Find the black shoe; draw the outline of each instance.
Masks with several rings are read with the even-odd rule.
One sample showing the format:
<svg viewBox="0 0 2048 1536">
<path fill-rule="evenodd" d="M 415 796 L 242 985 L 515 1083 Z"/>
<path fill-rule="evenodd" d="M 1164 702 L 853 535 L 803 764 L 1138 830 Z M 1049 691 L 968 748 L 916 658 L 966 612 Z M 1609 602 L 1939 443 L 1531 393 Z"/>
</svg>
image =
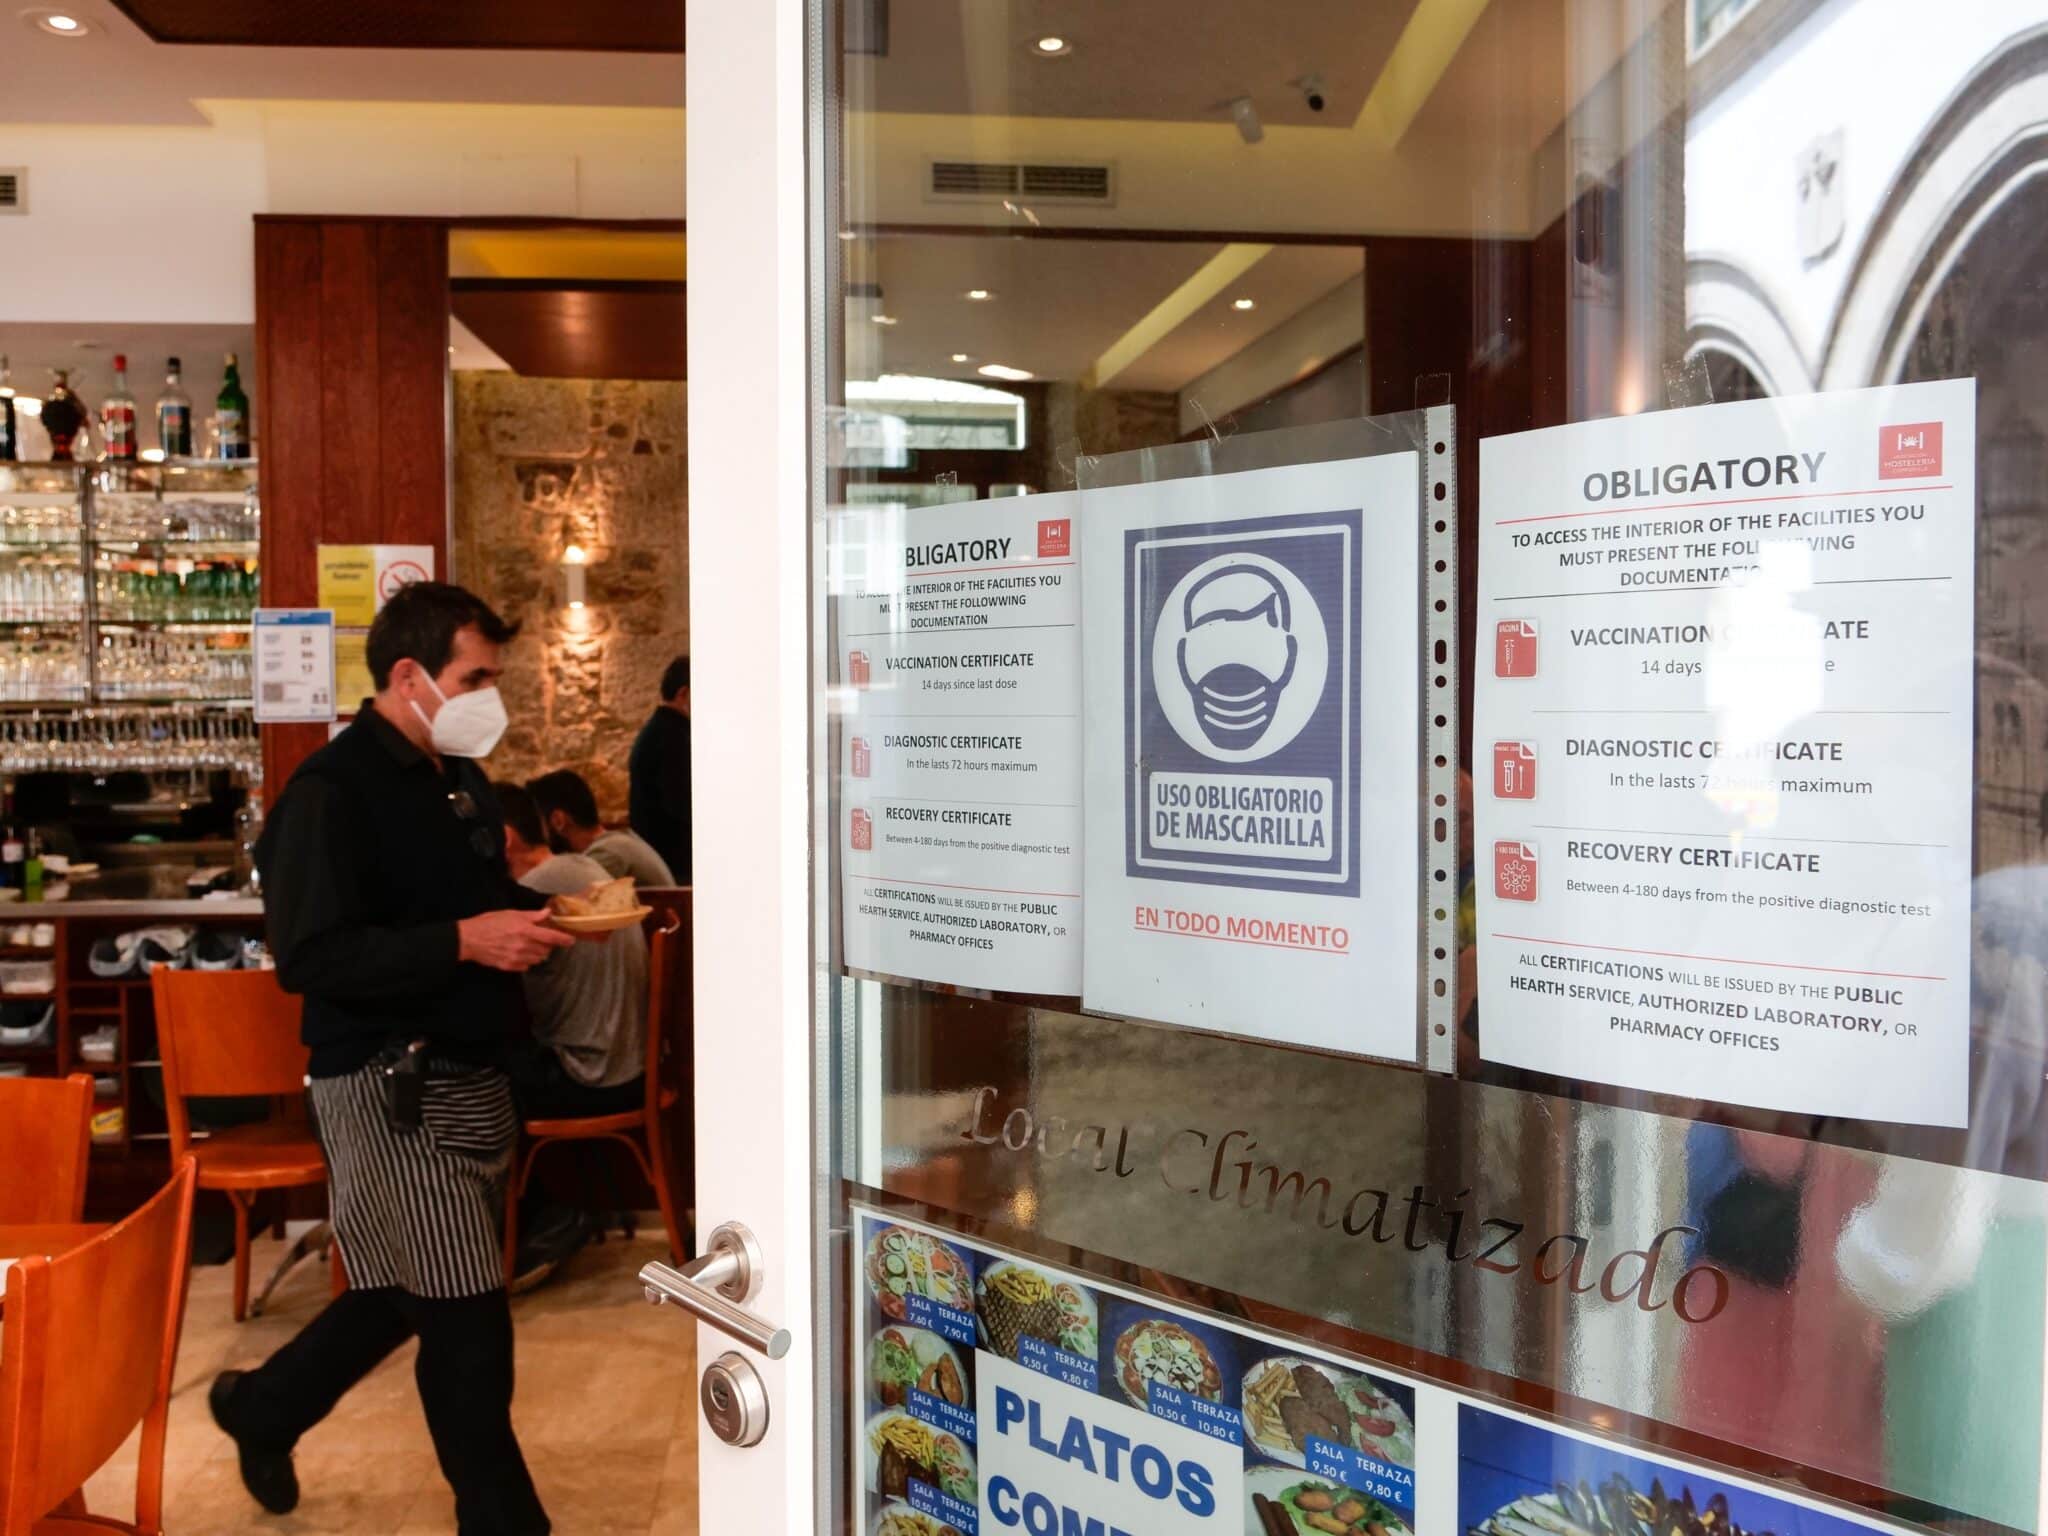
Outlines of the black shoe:
<svg viewBox="0 0 2048 1536">
<path fill-rule="evenodd" d="M 590 1228 L 582 1212 L 572 1207 L 552 1207 L 538 1210 L 533 1224 L 519 1244 L 514 1267 L 514 1278 L 508 1289 L 510 1295 L 522 1295 L 543 1285 L 562 1264 L 590 1240 Z"/>
<path fill-rule="evenodd" d="M 242 1479 L 248 1491 L 265 1510 L 274 1514 L 290 1513 L 299 1502 L 300 1492 L 290 1453 L 261 1451 L 248 1446 L 230 1423 L 229 1412 L 233 1395 L 245 1372 L 229 1369 L 218 1376 L 209 1391 L 209 1406 L 217 1426 L 236 1442 Z"/>
</svg>

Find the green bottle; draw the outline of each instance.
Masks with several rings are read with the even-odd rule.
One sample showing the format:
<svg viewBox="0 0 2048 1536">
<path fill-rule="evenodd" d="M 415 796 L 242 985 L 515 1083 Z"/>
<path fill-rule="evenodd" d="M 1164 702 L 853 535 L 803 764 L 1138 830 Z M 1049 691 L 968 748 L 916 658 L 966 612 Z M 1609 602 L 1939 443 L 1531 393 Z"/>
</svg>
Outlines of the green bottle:
<svg viewBox="0 0 2048 1536">
<path fill-rule="evenodd" d="M 229 352 L 225 357 L 224 377 L 216 402 L 216 420 L 218 435 L 218 456 L 223 459 L 245 459 L 251 456 L 251 438 L 248 399 L 240 382 L 235 354 Z"/>
</svg>

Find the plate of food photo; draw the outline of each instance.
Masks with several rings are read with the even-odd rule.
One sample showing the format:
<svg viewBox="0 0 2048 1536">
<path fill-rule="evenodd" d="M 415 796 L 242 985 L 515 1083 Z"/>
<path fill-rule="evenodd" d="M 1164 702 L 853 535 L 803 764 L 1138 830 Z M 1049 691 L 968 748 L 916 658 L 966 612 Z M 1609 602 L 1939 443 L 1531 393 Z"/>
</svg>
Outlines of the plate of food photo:
<svg viewBox="0 0 2048 1536">
<path fill-rule="evenodd" d="M 1232 1363 L 1223 1357 L 1213 1335 L 1190 1324 L 1138 1308 L 1112 1308 L 1105 1337 L 1113 1338 L 1110 1363 L 1121 1394 L 1135 1407 L 1150 1408 L 1150 1385 L 1155 1382 L 1210 1402 L 1221 1403 L 1227 1399 L 1226 1368 Z"/>
<path fill-rule="evenodd" d="M 1306 1442 L 1311 1436 L 1352 1448 L 1401 1468 L 1414 1467 L 1414 1431 L 1409 1413 L 1366 1374 L 1347 1372 L 1330 1363 L 1280 1355 L 1256 1363 L 1243 1377 L 1242 1408 L 1247 1438 L 1259 1452 L 1294 1467 L 1306 1467 Z"/>
<path fill-rule="evenodd" d="M 1095 1363 L 1099 1337 L 1097 1303 L 1090 1292 L 1063 1274 L 1030 1264 L 1004 1260 L 990 1264 L 976 1281 L 977 1315 L 983 1341 L 1006 1358 L 1017 1361 L 1022 1339 L 1028 1337 Z"/>
<path fill-rule="evenodd" d="M 972 1278 L 968 1263 L 955 1248 L 935 1237 L 893 1224 L 874 1232 L 865 1247 L 864 1266 L 867 1283 L 882 1313 L 895 1322 L 907 1318 L 909 1296 L 918 1295 L 955 1311 L 972 1312 L 974 1305 Z"/>
<path fill-rule="evenodd" d="M 892 1500 L 878 1510 L 870 1527 L 870 1536 L 963 1536 L 956 1528 L 936 1518 L 917 1511 L 904 1501 Z"/>
<path fill-rule="evenodd" d="M 967 1375 L 959 1355 L 951 1343 L 930 1330 L 904 1325 L 883 1327 L 870 1341 L 868 1355 L 868 1378 L 873 1398 L 884 1407 L 903 1407 L 912 1388 L 956 1406 L 969 1407 L 970 1396 Z"/>
<path fill-rule="evenodd" d="M 978 1488 L 976 1465 L 972 1454 L 957 1436 L 925 1423 L 901 1409 L 887 1409 L 868 1420 L 865 1442 L 867 1487 L 887 1498 L 906 1498 L 912 1478 L 971 1504 L 977 1502 Z"/>
<path fill-rule="evenodd" d="M 1246 1536 L 1406 1536 L 1408 1528 L 1397 1510 L 1370 1495 L 1288 1467 L 1258 1466 L 1245 1473 L 1247 1508 Z"/>
</svg>

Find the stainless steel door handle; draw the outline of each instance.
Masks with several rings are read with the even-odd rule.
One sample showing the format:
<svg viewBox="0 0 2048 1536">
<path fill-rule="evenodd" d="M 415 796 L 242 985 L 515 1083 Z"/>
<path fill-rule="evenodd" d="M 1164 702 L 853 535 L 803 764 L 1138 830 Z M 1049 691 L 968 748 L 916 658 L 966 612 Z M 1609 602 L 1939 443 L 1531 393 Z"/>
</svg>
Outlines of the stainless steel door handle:
<svg viewBox="0 0 2048 1536">
<path fill-rule="evenodd" d="M 650 1261 L 639 1273 L 647 1300 L 654 1305 L 675 1304 L 773 1360 L 786 1356 L 792 1339 L 789 1331 L 759 1318 L 741 1306 L 759 1290 L 762 1274 L 759 1243 L 747 1228 L 737 1223 L 726 1223 L 710 1234 L 704 1255 L 678 1268 Z"/>
</svg>

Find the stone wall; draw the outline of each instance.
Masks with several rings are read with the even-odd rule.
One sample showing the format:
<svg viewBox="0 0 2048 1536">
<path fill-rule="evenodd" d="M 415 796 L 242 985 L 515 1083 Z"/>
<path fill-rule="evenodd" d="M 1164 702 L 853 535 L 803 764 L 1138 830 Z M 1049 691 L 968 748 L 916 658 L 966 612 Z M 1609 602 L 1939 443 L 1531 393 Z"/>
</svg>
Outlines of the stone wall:
<svg viewBox="0 0 2048 1536">
<path fill-rule="evenodd" d="M 689 654 L 687 522 L 686 385 L 680 382 L 550 380 L 499 372 L 459 372 L 455 375 L 453 576 L 524 627 L 509 651 L 503 689 L 512 727 L 486 765 L 494 778 L 524 779 L 554 767 L 573 767 L 590 779 L 606 817 L 623 819 L 627 795 L 626 762 L 633 738 L 657 702 L 660 675 L 672 657 Z M 572 544 L 588 555 L 587 606 L 578 612 L 565 607 L 560 561 Z"/>
</svg>

